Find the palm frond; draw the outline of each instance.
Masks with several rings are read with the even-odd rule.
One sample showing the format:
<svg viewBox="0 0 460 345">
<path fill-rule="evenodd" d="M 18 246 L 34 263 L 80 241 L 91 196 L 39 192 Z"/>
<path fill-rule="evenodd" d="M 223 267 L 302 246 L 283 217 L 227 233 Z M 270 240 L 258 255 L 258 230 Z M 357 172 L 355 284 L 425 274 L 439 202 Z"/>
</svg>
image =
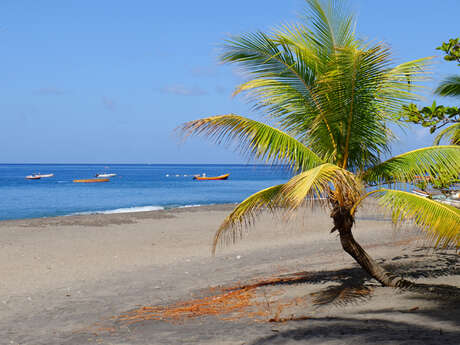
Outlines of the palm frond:
<svg viewBox="0 0 460 345">
<path fill-rule="evenodd" d="M 219 228 L 214 237 L 213 246 L 213 254 L 218 244 L 234 243 L 243 236 L 243 227 L 250 226 L 262 211 L 267 210 L 273 213 L 278 210 L 283 210 L 287 212 L 294 210 L 306 202 L 311 204 L 318 203 L 326 204 L 331 199 L 337 202 L 341 206 L 349 206 L 359 198 L 362 190 L 362 186 L 358 180 L 354 178 L 353 174 L 335 165 L 326 163 L 295 176 L 286 183 L 265 189 L 252 195 L 239 204 L 229 216 L 224 221 Z"/>
<path fill-rule="evenodd" d="M 425 87 L 420 83 L 430 78 L 430 67 L 432 63 L 432 57 L 426 57 L 402 63 L 389 69 L 386 73 L 384 80 L 379 87 L 377 95 L 385 112 L 390 113 L 398 113 L 402 105 L 405 105 L 409 101 L 414 101 L 420 99 L 419 91 L 424 90 Z"/>
<path fill-rule="evenodd" d="M 435 139 L 434 143 L 435 145 L 439 145 L 440 141 L 444 139 L 448 139 L 451 145 L 460 145 L 460 123 L 455 123 L 446 128 L 439 132 Z"/>
<path fill-rule="evenodd" d="M 346 2 L 341 0 L 334 0 L 326 2 L 317 0 L 307 0 L 307 7 L 304 15 L 305 21 L 308 25 L 311 40 L 315 43 L 316 47 L 322 51 L 321 55 L 325 58 L 335 54 L 336 47 L 344 47 L 348 46 L 354 42 L 355 38 L 354 34 L 355 20 L 354 16 L 350 14 L 350 12 Z"/>
<path fill-rule="evenodd" d="M 426 232 L 429 238 L 439 247 L 445 247 L 450 245 L 454 245 L 460 248 L 460 210 L 445 204 L 404 191 L 385 189 L 381 189 L 380 192 L 374 194 L 379 201 L 380 205 L 392 212 L 392 221 L 396 224 L 408 221 L 412 221 L 417 227 Z"/>
<path fill-rule="evenodd" d="M 248 94 L 258 110 L 263 109 L 269 117 L 277 119 L 281 124 L 281 129 L 294 133 L 295 135 L 302 134 L 303 138 L 314 137 L 328 138 L 328 140 L 315 140 L 320 149 L 314 149 L 322 158 L 338 150 L 333 132 L 321 107 L 315 91 L 315 82 L 317 73 L 324 61 L 320 60 L 316 52 L 306 45 L 301 48 L 290 45 L 288 38 L 280 33 L 269 35 L 258 32 L 254 34 L 246 34 L 229 40 L 224 47 L 224 53 L 221 58 L 224 62 L 237 63 L 250 73 L 251 79 L 236 89 L 235 94 L 243 91 L 249 91 Z M 319 126 L 313 131 L 308 129 L 308 135 L 304 132 L 315 119 L 318 120 Z M 299 128 L 299 117 L 303 127 Z"/>
<path fill-rule="evenodd" d="M 442 96 L 446 96 L 459 97 L 460 95 L 460 76 L 458 75 L 452 75 L 443 80 L 436 90 L 435 89 L 435 93 Z"/>
<path fill-rule="evenodd" d="M 329 199 L 334 202 L 337 202 L 339 206 L 350 207 L 358 200 L 362 192 L 363 188 L 359 180 L 350 172 L 336 165 L 330 163 L 326 163 L 317 167 L 296 175 L 283 185 L 281 190 L 287 206 L 293 209 L 297 208 L 307 200 L 313 203 L 319 201 Z"/>
<path fill-rule="evenodd" d="M 258 215 L 263 211 L 266 210 L 273 212 L 282 207 L 285 206 L 285 202 L 281 196 L 281 190 L 283 185 L 276 185 L 260 191 L 250 196 L 239 204 L 226 218 L 215 234 L 213 242 L 212 251 L 214 255 L 218 244 L 234 243 L 243 237 L 243 227 L 247 227 L 253 224 Z"/>
<path fill-rule="evenodd" d="M 296 170 L 305 170 L 317 166 L 323 162 L 315 153 L 291 136 L 275 128 L 260 122 L 239 116 L 231 114 L 205 118 L 185 123 L 180 128 L 184 133 L 208 136 L 218 144 L 230 144 L 234 141 L 238 143 L 237 148 L 242 152 L 248 154 L 254 158 L 283 164 L 287 164 Z"/>
<path fill-rule="evenodd" d="M 459 174 L 460 170 L 460 146 L 454 145 L 447 145 L 445 146 L 433 146 L 419 149 L 402 154 L 389 159 L 386 161 L 367 169 L 362 176 L 363 181 L 372 184 L 383 184 L 399 182 L 403 182 L 412 183 L 418 177 L 435 176 L 441 173 L 447 173 L 455 176 Z"/>
</svg>

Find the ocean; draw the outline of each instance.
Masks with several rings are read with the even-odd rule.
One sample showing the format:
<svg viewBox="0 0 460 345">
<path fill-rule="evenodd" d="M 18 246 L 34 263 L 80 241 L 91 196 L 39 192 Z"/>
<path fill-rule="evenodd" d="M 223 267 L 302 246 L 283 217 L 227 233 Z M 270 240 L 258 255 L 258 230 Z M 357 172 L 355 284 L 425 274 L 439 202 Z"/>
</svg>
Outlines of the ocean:
<svg viewBox="0 0 460 345">
<path fill-rule="evenodd" d="M 171 165 L 147 164 L 0 164 L 0 220 L 5 220 L 81 214 L 137 212 L 169 208 L 240 202 L 250 195 L 262 189 L 284 182 L 293 175 L 286 167 L 262 165 Z M 73 183 L 74 179 L 94 178 L 97 173 L 114 173 L 118 175 L 111 178 L 109 183 Z M 229 179 L 220 181 L 193 181 L 193 175 L 204 173 L 208 176 L 214 176 L 230 173 Z M 53 177 L 27 181 L 26 176 L 33 173 L 54 174 Z"/>
</svg>

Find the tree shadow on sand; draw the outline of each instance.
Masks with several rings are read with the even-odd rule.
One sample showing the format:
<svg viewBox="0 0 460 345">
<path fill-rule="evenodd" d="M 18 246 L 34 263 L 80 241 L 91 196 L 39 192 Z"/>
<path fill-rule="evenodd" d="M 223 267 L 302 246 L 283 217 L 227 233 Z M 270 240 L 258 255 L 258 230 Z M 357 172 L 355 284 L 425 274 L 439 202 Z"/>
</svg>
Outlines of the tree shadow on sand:
<svg viewBox="0 0 460 345">
<path fill-rule="evenodd" d="M 333 317 L 326 317 L 322 318 L 311 318 L 306 321 L 300 321 L 302 326 L 292 329 L 280 332 L 266 337 L 261 337 L 249 345 L 256 345 L 305 343 L 306 341 L 313 343 L 354 344 L 437 344 L 457 344 L 460 337 L 460 331 L 445 331 L 424 326 L 373 318 L 364 320 L 360 319 Z M 309 326 L 304 326 L 307 322 Z"/>
<path fill-rule="evenodd" d="M 372 295 L 372 289 L 381 286 L 357 265 L 356 267 L 330 271 L 307 272 L 300 272 L 278 276 L 277 278 L 258 283 L 258 286 L 283 286 L 295 284 L 316 284 L 333 283 L 334 285 L 325 288 L 315 293 L 313 301 L 315 305 L 320 306 L 331 304 L 343 305 L 366 300 Z M 459 254 L 432 250 L 429 254 L 421 254 L 397 256 L 389 260 L 380 260 L 383 267 L 388 270 L 407 279 L 434 278 L 451 275 L 460 275 Z M 452 303 L 452 299 L 460 298 L 460 287 L 442 284 L 431 284 L 413 283 L 412 285 L 400 290 L 414 292 L 421 298 L 433 298 L 440 302 L 448 300 Z"/>
<path fill-rule="evenodd" d="M 429 284 L 416 283 L 405 289 L 400 289 L 394 292 L 406 294 L 405 298 L 412 300 L 420 300 L 423 308 L 416 307 L 409 309 L 391 307 L 379 309 L 375 308 L 352 312 L 358 318 L 334 317 L 320 317 L 316 318 L 294 317 L 289 319 L 291 329 L 298 322 L 298 327 L 261 338 L 251 343 L 251 345 L 301 343 L 308 341 L 314 343 L 327 343 L 342 344 L 345 338 L 347 343 L 386 344 L 457 344 L 460 337 L 460 331 L 447 331 L 429 325 L 436 321 L 447 322 L 451 325 L 459 324 L 460 317 L 460 287 L 444 284 Z M 332 271 L 323 271 L 314 273 L 302 272 L 296 275 L 303 275 L 303 279 L 296 281 L 296 283 L 334 283 L 333 287 L 329 286 L 314 293 L 313 301 L 318 308 L 329 304 L 343 306 L 351 303 L 359 303 L 372 297 L 373 291 L 380 287 L 360 267 Z M 426 253 L 396 257 L 389 260 L 382 260 L 383 267 L 408 279 L 433 278 L 450 275 L 460 275 L 459 254 L 434 251 L 430 253 Z M 425 318 L 425 325 L 388 320 L 387 316 L 396 315 L 400 316 L 405 313 Z M 363 319 L 367 316 L 373 318 Z M 382 314 L 382 318 L 377 317 Z"/>
</svg>

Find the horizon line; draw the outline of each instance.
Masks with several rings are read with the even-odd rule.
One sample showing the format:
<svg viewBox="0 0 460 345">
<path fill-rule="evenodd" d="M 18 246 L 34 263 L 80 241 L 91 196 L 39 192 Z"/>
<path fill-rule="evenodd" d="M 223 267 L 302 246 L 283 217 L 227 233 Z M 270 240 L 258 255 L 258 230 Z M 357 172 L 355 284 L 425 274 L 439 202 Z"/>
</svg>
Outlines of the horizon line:
<svg viewBox="0 0 460 345">
<path fill-rule="evenodd" d="M 51 162 L 45 163 L 6 163 L 2 162 L 0 165 L 257 165 L 280 166 L 284 166 L 289 164 L 281 164 L 259 163 L 110 163 L 106 162 L 102 163 L 49 163 Z"/>
</svg>

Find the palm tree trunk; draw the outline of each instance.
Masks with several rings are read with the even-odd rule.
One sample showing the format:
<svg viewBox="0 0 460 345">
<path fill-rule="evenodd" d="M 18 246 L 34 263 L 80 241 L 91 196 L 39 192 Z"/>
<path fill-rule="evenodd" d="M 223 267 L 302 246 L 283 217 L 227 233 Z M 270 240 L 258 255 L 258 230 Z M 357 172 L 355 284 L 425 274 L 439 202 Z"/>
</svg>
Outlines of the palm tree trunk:
<svg viewBox="0 0 460 345">
<path fill-rule="evenodd" d="M 331 213 L 334 223 L 334 227 L 331 232 L 337 230 L 339 231 L 342 247 L 349 255 L 353 257 L 360 266 L 371 276 L 384 286 L 404 288 L 414 284 L 405 280 L 398 276 L 396 276 L 387 271 L 368 255 L 366 251 L 355 241 L 351 230 L 354 223 L 354 218 L 351 214 L 349 209 L 335 205 Z"/>
</svg>

